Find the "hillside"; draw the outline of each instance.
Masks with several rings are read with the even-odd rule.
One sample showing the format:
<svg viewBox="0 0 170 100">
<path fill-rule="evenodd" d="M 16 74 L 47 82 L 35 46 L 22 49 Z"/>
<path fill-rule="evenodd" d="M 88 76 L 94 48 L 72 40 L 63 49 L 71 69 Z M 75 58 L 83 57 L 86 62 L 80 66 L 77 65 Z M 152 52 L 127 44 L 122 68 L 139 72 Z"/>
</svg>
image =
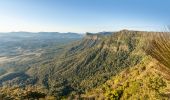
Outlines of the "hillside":
<svg viewBox="0 0 170 100">
<path fill-rule="evenodd" d="M 110 33 L 101 33 L 95 34 L 87 33 L 85 37 L 80 41 L 74 42 L 74 44 L 70 44 L 65 51 L 61 52 L 58 57 L 54 57 L 50 60 L 46 62 L 42 61 L 38 63 L 32 65 L 25 70 L 19 73 L 14 73 L 0 77 L 3 93 L 6 87 L 11 91 L 13 90 L 22 91 L 33 91 L 37 90 L 40 94 L 43 93 L 49 98 L 48 96 L 52 96 L 57 99 L 67 98 L 78 99 L 111 99 L 116 100 L 123 99 L 121 100 L 128 99 L 130 100 L 135 99 L 140 99 L 142 100 L 147 98 L 151 100 L 156 99 L 169 99 L 169 84 L 169 60 L 169 46 L 170 48 L 169 39 L 169 33 L 147 32 L 122 30 L 122 31 Z M 7 91 L 6 95 L 11 96 Z M 16 88 L 8 88 L 14 86 Z M 21 94 L 18 98 L 22 98 Z M 11 74 L 13 77 L 9 77 Z"/>
<path fill-rule="evenodd" d="M 169 40 L 170 42 L 170 37 L 169 33 L 150 33 L 146 35 L 150 37 L 143 36 L 145 37 L 143 37 L 146 41 L 146 45 L 144 49 L 143 47 L 143 53 L 144 51 L 145 55 L 141 61 L 141 62 L 136 65 L 137 66 L 132 66 L 123 70 L 122 72 L 113 77 L 105 83 L 97 88 L 92 90 L 81 96 L 83 98 L 94 98 L 98 100 L 106 100 L 104 99 L 111 100 L 169 100 L 170 98 L 170 73 L 169 64 L 170 60 L 169 56 L 170 50 L 170 45 Z"/>
</svg>

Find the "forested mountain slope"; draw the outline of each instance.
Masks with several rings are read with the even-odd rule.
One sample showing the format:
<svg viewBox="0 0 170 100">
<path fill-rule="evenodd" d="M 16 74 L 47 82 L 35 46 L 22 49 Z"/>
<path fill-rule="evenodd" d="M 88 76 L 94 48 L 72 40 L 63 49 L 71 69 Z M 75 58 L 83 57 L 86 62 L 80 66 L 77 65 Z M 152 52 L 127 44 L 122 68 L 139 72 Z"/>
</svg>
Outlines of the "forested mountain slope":
<svg viewBox="0 0 170 100">
<path fill-rule="evenodd" d="M 115 75 L 127 67 L 137 65 L 135 64 L 139 63 L 143 55 L 135 53 L 136 50 L 140 48 L 140 45 L 137 45 L 140 40 L 139 36 L 140 38 L 141 33 L 134 32 L 126 33 L 126 31 L 121 31 L 123 32 L 120 32 L 108 35 L 107 36 L 99 34 L 87 34 L 87 36 L 79 43 L 75 46 L 73 47 L 62 56 L 61 56 L 60 60 L 55 60 L 50 63 L 45 64 L 41 66 L 39 66 L 31 67 L 26 73 L 35 77 L 39 78 L 38 82 L 39 84 L 43 84 L 49 88 L 53 89 L 57 89 L 58 88 L 53 88 L 58 82 L 65 81 L 67 86 L 69 85 L 70 89 L 71 89 L 77 93 L 82 93 L 89 89 L 93 88 L 103 83 L 107 80 L 112 76 Z M 45 82 L 44 84 L 44 80 L 46 80 Z M 54 91 L 56 90 L 52 90 L 50 91 Z"/>
<path fill-rule="evenodd" d="M 46 98 L 51 95 L 58 99 L 66 98 L 69 99 L 111 99 L 116 100 L 123 99 L 121 100 L 128 99 L 155 99 L 159 98 L 163 99 L 167 99 L 169 95 L 169 61 L 170 61 L 168 53 L 169 53 L 169 33 L 150 32 L 138 31 L 134 31 L 122 30 L 122 31 L 104 34 L 105 33 L 101 33 L 95 34 L 87 33 L 85 37 L 82 40 L 70 45 L 69 46 L 66 51 L 62 52 L 58 58 L 54 58 L 47 62 L 40 62 L 31 66 L 20 75 L 21 78 L 18 80 L 15 78 L 8 80 L 1 80 L 7 87 L 16 85 L 18 89 L 25 89 L 25 91 L 28 91 L 28 85 L 33 91 L 32 86 L 39 88 L 37 89 L 38 91 L 41 86 L 40 93 L 44 93 L 47 95 Z M 166 38 L 162 37 L 161 33 L 162 34 L 166 34 Z M 22 98 L 22 94 L 21 96 L 17 98 Z M 156 41 L 160 38 L 159 42 Z M 164 49 L 161 47 L 163 45 Z"/>
<path fill-rule="evenodd" d="M 145 55 L 140 62 L 136 66 L 132 66 L 123 70 L 123 71 L 115 76 L 114 76 L 104 84 L 100 86 L 96 89 L 94 89 L 86 93 L 86 95 L 82 95 L 82 98 L 91 98 L 99 100 L 106 100 L 104 99 L 111 100 L 169 100 L 170 98 L 170 73 L 169 64 L 170 60 L 169 56 L 170 50 L 170 34 L 168 33 L 148 33 L 147 35 L 143 35 L 146 42 L 143 51 Z"/>
</svg>

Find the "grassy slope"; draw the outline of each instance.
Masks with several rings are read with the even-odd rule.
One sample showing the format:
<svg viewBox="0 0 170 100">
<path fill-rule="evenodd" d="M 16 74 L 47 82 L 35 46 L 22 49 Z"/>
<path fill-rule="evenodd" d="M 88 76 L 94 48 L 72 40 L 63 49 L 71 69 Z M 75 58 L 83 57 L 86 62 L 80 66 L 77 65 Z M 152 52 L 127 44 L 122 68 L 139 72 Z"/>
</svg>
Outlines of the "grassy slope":
<svg viewBox="0 0 170 100">
<path fill-rule="evenodd" d="M 170 90 L 170 78 L 169 80 L 170 74 L 169 76 L 170 71 L 169 69 L 155 60 L 152 60 L 152 58 L 145 58 L 142 62 L 134 67 L 128 68 L 123 71 L 117 75 L 115 76 L 110 80 L 109 80 L 104 84 L 96 89 L 93 90 L 89 92 L 88 91 L 86 95 L 82 95 L 82 97 L 89 98 L 89 97 L 92 98 L 103 99 L 120 100 L 118 99 L 125 100 L 145 100 L 150 99 L 148 100 L 163 99 L 168 99 L 170 95 L 169 96 Z"/>
</svg>

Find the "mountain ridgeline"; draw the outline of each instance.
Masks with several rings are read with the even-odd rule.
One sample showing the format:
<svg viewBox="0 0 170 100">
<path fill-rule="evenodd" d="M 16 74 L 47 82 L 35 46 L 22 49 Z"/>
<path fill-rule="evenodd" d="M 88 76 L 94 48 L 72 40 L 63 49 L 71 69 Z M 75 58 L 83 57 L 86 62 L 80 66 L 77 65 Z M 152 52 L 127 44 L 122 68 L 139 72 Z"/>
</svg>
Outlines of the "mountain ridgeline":
<svg viewBox="0 0 170 100">
<path fill-rule="evenodd" d="M 94 34 L 88 33 L 80 40 L 79 38 L 74 42 L 63 47 L 62 52 L 51 57 L 51 59 L 47 61 L 41 60 L 36 63 L 32 64 L 24 70 L 14 73 L 4 74 L 0 76 L 0 83 L 2 86 L 2 92 L 6 93 L 3 87 L 14 87 L 22 91 L 28 91 L 30 87 L 34 91 L 33 87 L 40 90 L 39 92 L 45 94 L 44 98 L 48 99 L 54 97 L 54 99 L 86 99 L 103 100 L 107 99 L 109 100 L 142 99 L 140 100 L 147 99 L 151 100 L 156 99 L 166 99 L 168 100 L 170 91 L 170 80 L 169 76 L 170 60 L 169 53 L 170 55 L 170 37 L 169 33 L 161 32 L 155 32 L 133 31 L 123 30 L 118 32 L 110 32 Z M 45 56 L 41 56 L 35 59 L 40 59 Z M 13 97 L 13 95 L 5 95 Z M 17 98 L 25 98 L 21 96 Z M 49 53 L 53 51 L 48 51 Z"/>
</svg>

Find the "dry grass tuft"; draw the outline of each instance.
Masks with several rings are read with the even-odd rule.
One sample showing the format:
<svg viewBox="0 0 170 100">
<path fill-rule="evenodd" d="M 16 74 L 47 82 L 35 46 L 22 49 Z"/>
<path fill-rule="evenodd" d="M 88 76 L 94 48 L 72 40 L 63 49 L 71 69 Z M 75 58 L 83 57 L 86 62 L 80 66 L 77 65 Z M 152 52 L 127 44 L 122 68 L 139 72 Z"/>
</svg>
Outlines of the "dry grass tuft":
<svg viewBox="0 0 170 100">
<path fill-rule="evenodd" d="M 166 66 L 170 68 L 170 33 L 163 32 L 161 33 L 155 33 L 151 34 L 151 37 L 150 37 L 148 46 L 146 50 L 146 53 L 156 59 L 160 62 Z"/>
</svg>

